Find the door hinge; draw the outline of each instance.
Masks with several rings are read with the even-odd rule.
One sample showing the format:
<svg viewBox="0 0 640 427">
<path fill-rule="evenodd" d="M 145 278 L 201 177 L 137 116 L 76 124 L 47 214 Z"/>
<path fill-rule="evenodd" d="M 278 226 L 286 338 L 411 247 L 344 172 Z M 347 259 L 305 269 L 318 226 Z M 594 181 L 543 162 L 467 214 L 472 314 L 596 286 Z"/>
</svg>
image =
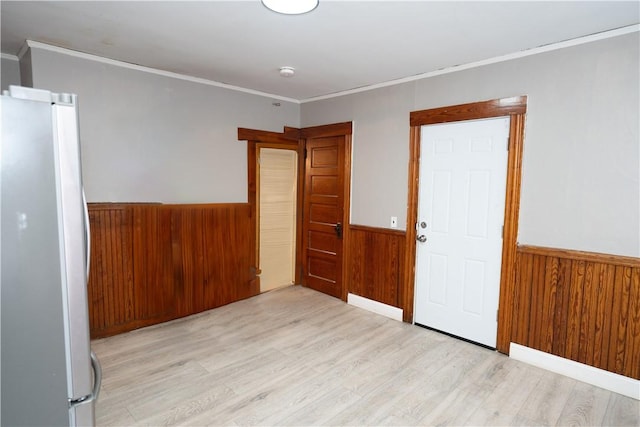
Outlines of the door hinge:
<svg viewBox="0 0 640 427">
<path fill-rule="evenodd" d="M 509 151 L 510 149 L 510 140 L 511 139 L 507 138 L 506 143 L 506 150 Z"/>
<path fill-rule="evenodd" d="M 504 239 L 504 224 L 502 227 L 501 235 L 502 233 L 502 239 Z"/>
<path fill-rule="evenodd" d="M 306 146 L 304 149 L 304 157 L 306 160 L 308 152 Z"/>
</svg>

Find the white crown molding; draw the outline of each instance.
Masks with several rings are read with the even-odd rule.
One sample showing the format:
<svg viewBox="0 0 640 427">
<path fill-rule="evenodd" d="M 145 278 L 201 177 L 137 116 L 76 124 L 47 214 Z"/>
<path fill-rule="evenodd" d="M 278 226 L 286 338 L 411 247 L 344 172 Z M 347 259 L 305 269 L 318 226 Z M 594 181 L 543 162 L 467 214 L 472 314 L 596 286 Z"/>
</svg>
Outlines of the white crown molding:
<svg viewBox="0 0 640 427">
<path fill-rule="evenodd" d="M 95 55 L 30 40 L 28 39 L 18 55 L 20 57 L 25 53 L 28 48 L 36 48 L 67 55 L 92 61 L 148 73 L 181 80 L 217 87 L 283 101 L 299 104 L 301 102 L 295 99 L 244 88 L 202 78 L 195 77 L 177 73 L 162 70 L 102 57 Z"/>
<path fill-rule="evenodd" d="M 21 60 L 24 55 L 26 54 L 29 49 L 29 47 L 28 40 L 26 40 L 21 47 L 17 54 L 18 60 Z"/>
<path fill-rule="evenodd" d="M 3 59 L 11 60 L 15 61 L 19 61 L 19 60 L 18 56 L 14 55 L 12 55 L 4 53 L 0 53 L 0 57 Z"/>
<path fill-rule="evenodd" d="M 31 40 L 27 40 L 15 58 L 20 60 L 30 47 L 37 48 L 89 60 L 163 76 L 236 91 L 298 104 L 302 104 L 354 94 L 442 75 L 530 56 L 552 51 L 633 33 L 640 32 L 640 24 L 633 25 L 565 41 L 542 46 L 522 51 L 465 64 L 445 68 L 408 77 L 334 93 L 300 100 L 231 85 L 202 78 L 166 71 L 129 63 L 43 43 Z M 14 59 L 12 55 L 2 54 L 2 58 Z"/>
<path fill-rule="evenodd" d="M 565 41 L 537 47 L 526 50 L 474 62 L 445 68 L 438 70 L 417 75 L 353 89 L 305 99 L 299 101 L 301 104 L 334 98 L 400 84 L 465 70 L 525 57 L 579 45 L 624 35 L 640 31 L 640 24 L 633 25 Z"/>
</svg>

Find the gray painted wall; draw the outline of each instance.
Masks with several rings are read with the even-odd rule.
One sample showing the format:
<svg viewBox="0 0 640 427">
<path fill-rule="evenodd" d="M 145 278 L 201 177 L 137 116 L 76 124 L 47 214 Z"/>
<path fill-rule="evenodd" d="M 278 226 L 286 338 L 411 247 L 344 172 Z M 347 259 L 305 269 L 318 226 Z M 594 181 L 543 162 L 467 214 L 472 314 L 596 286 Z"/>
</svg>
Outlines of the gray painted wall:
<svg viewBox="0 0 640 427">
<path fill-rule="evenodd" d="M 0 90 L 4 90 L 8 88 L 9 85 L 20 85 L 20 70 L 19 63 L 17 59 L 10 59 L 5 57 L 1 57 L 0 68 Z"/>
<path fill-rule="evenodd" d="M 639 104 L 640 47 L 638 33 L 627 35 L 481 67 L 347 96 L 301 104 L 301 126 L 308 126 L 353 120 L 354 126 L 352 185 L 352 223 L 389 228 L 389 216 L 398 216 L 400 229 L 405 227 L 407 192 L 409 117 L 411 111 L 518 95 L 528 95 L 528 108 L 524 149 L 519 238 L 519 243 L 640 257 L 640 165 Z"/>
<path fill-rule="evenodd" d="M 31 48 L 33 87 L 78 94 L 84 183 L 88 201 L 93 202 L 230 203 L 247 201 L 247 166 L 246 143 L 237 141 L 237 127 L 243 127 L 282 132 L 284 125 L 299 127 L 299 105 L 282 101 L 280 107 L 273 106 L 274 99 L 159 75 L 68 55 L 38 48 Z"/>
<path fill-rule="evenodd" d="M 407 191 L 409 116 L 410 111 L 518 95 L 528 95 L 519 243 L 633 256 L 640 256 L 640 174 L 639 95 L 640 53 L 638 33 L 388 87 L 300 105 L 280 101 L 281 107 L 272 106 L 273 99 L 152 74 L 39 49 L 30 51 L 34 86 L 80 94 L 80 117 L 85 183 L 90 201 L 160 201 L 168 203 L 219 202 L 246 202 L 246 143 L 236 141 L 236 127 L 281 131 L 283 126 L 311 126 L 353 120 L 352 223 L 388 228 L 390 216 L 398 216 L 400 230 L 405 228 Z"/>
</svg>

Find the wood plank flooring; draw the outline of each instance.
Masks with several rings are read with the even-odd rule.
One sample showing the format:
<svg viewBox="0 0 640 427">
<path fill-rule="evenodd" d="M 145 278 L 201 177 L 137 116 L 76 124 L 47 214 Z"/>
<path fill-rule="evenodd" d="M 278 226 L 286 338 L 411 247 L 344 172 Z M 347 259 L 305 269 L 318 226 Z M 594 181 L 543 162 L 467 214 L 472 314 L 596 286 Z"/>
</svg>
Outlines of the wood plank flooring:
<svg viewBox="0 0 640 427">
<path fill-rule="evenodd" d="M 348 305 L 336 299 L 300 286 L 291 286 L 190 317 L 92 342 L 103 366 L 103 386 L 97 405 L 97 426 L 221 425 L 238 426 L 366 425 L 371 426 L 462 425 L 583 425 L 639 426 L 640 422 L 640 402 L 635 400 L 518 362 L 498 353 L 421 328 L 392 320 Z"/>
</svg>

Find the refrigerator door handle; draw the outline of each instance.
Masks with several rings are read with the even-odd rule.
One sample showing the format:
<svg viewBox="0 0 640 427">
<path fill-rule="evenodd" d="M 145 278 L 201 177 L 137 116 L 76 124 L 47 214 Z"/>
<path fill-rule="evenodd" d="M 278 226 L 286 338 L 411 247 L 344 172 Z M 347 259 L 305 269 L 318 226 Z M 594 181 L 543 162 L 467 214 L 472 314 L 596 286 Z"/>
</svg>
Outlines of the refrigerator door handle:
<svg viewBox="0 0 640 427">
<path fill-rule="evenodd" d="M 86 196 L 83 188 L 82 191 L 82 197 L 84 212 L 85 219 L 86 251 L 86 271 L 87 283 L 89 279 L 90 266 L 91 244 L 90 220 L 89 217 L 88 204 L 86 200 Z"/>
<path fill-rule="evenodd" d="M 74 399 L 71 399 L 69 402 L 70 407 L 88 403 L 97 400 L 100 391 L 102 378 L 102 371 L 100 363 L 95 353 L 92 350 L 90 356 L 92 369 L 94 374 L 93 389 L 91 394 Z"/>
<path fill-rule="evenodd" d="M 88 399 L 89 402 L 97 399 L 100 391 L 102 378 L 102 372 L 101 365 L 99 361 L 95 352 L 91 351 L 91 364 L 93 369 L 94 375 L 94 384 L 92 392 Z"/>
</svg>

